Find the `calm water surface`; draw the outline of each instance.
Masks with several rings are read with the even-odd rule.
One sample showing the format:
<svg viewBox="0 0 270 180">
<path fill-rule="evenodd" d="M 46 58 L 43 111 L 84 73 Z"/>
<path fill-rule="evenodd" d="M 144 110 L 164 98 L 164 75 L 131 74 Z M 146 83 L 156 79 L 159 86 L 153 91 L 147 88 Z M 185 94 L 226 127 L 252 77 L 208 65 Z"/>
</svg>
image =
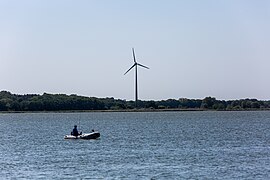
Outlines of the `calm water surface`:
<svg viewBox="0 0 270 180">
<path fill-rule="evenodd" d="M 0 131 L 1 135 L 0 148 L 0 178 L 7 179 L 270 179 L 270 112 L 266 111 L 258 112 L 171 112 L 141 113 L 70 113 L 0 114 Z M 69 134 L 76 123 L 83 132 L 88 132 L 93 128 L 101 132 L 100 140 L 63 140 L 64 135 Z"/>
</svg>

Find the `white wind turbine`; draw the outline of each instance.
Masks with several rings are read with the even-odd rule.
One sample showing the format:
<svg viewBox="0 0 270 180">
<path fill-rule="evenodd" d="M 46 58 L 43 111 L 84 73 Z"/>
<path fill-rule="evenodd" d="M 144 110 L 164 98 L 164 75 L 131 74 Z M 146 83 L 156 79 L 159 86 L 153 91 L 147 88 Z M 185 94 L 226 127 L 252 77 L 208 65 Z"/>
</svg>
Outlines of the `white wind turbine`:
<svg viewBox="0 0 270 180">
<path fill-rule="evenodd" d="M 148 67 L 138 63 L 136 60 L 134 49 L 135 48 L 132 48 L 134 63 L 125 73 L 124 75 L 128 73 L 131 69 L 135 67 L 135 106 L 137 109 L 138 97 L 138 82 L 137 73 L 138 75 L 137 71 L 139 70 L 137 70 L 138 68 L 136 67 L 140 66 L 144 68 L 149 69 Z"/>
</svg>

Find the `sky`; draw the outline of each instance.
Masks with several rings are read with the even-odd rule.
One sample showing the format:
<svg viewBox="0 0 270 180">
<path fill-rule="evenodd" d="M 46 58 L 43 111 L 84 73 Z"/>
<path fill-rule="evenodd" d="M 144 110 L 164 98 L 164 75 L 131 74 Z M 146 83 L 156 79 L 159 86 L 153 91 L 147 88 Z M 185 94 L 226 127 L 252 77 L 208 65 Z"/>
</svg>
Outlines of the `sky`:
<svg viewBox="0 0 270 180">
<path fill-rule="evenodd" d="M 146 100 L 160 100 L 184 98 L 201 99 L 209 96 L 227 100 L 232 99 L 255 98 L 262 100 L 270 100 L 270 68 L 270 0 L 203 0 L 146 0 L 127 1 L 120 0 L 0 0 L 0 90 L 5 90 L 17 94 L 41 94 L 45 93 L 62 94 L 74 94 L 93 97 L 111 97 L 129 100 L 134 100 L 134 69 L 124 76 L 124 73 L 133 65 L 132 48 L 135 48 L 137 61 L 151 69 L 138 68 L 139 91 L 139 99 Z"/>
</svg>

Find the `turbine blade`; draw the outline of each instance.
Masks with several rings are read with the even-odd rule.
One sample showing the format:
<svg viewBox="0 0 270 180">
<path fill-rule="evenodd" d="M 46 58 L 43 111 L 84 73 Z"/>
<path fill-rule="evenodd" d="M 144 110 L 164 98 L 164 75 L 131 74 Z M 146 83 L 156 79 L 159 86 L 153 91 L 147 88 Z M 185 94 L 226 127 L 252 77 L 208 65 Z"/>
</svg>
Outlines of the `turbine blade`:
<svg viewBox="0 0 270 180">
<path fill-rule="evenodd" d="M 136 63 L 135 52 L 134 53 L 134 48 L 132 48 L 133 54 L 134 63 Z"/>
<path fill-rule="evenodd" d="M 136 66 L 136 63 L 124 73 L 124 75 L 128 73 L 132 68 Z"/>
<path fill-rule="evenodd" d="M 145 68 L 150 69 L 150 68 L 141 64 L 137 63 L 137 65 L 138 65 Z"/>
</svg>

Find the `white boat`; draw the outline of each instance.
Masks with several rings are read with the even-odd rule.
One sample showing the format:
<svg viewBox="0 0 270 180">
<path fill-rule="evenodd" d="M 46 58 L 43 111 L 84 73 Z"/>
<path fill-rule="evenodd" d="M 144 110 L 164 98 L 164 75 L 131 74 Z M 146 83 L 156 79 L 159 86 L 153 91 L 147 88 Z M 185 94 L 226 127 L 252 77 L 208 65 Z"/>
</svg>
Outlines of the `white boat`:
<svg viewBox="0 0 270 180">
<path fill-rule="evenodd" d="M 96 139 L 100 137 L 100 133 L 96 131 L 89 133 L 85 133 L 77 136 L 71 135 L 66 135 L 65 134 L 64 139 Z"/>
</svg>

